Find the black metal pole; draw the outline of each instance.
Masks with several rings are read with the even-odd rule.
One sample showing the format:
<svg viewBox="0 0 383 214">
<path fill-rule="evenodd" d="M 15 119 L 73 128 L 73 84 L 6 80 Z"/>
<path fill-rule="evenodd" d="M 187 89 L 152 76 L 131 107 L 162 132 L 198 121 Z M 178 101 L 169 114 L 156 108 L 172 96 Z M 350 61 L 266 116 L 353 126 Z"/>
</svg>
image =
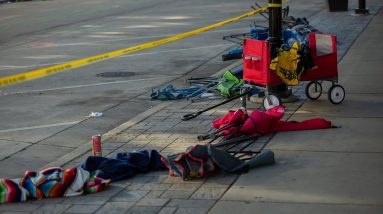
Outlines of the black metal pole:
<svg viewBox="0 0 383 214">
<path fill-rule="evenodd" d="M 270 53 L 270 57 L 271 59 L 275 58 L 278 54 L 278 49 L 281 47 L 282 43 L 282 0 L 269 0 L 269 35 Z M 285 97 L 289 96 L 287 85 L 283 84 L 275 86 L 273 86 L 269 87 L 270 92 L 278 94 L 281 97 Z"/>
<path fill-rule="evenodd" d="M 366 7 L 366 1 L 364 0 L 359 0 L 359 4 L 358 8 L 355 9 L 355 13 L 358 14 L 368 14 L 369 12 L 368 8 L 367 10 Z"/>
<path fill-rule="evenodd" d="M 282 4 L 281 0 L 269 0 L 269 37 L 270 51 L 270 55 L 271 59 L 276 57 L 277 55 L 277 50 L 281 47 L 282 41 Z"/>
</svg>

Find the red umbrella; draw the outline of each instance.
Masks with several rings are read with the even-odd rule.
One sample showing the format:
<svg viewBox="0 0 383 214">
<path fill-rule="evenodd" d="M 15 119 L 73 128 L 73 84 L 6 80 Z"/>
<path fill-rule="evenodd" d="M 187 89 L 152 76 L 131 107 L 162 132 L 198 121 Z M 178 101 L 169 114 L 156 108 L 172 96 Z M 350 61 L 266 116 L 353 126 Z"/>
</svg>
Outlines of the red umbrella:
<svg viewBox="0 0 383 214">
<path fill-rule="evenodd" d="M 277 106 L 264 112 L 263 112 L 255 110 L 251 113 L 250 117 L 246 120 L 243 126 L 241 127 L 240 132 L 244 134 L 260 134 L 264 135 L 270 133 L 274 124 L 275 124 L 283 117 L 284 113 L 284 107 L 282 106 Z"/>
<path fill-rule="evenodd" d="M 314 119 L 310 119 L 299 122 L 291 121 L 278 121 L 272 128 L 271 132 L 277 132 L 290 131 L 307 130 L 320 129 L 324 129 L 331 128 L 332 126 L 331 122 L 327 120 L 320 118 L 312 118 Z"/>
<path fill-rule="evenodd" d="M 232 127 L 227 129 L 222 132 L 223 134 L 227 135 L 238 129 L 238 128 L 248 117 L 246 110 L 242 108 L 241 108 L 236 111 L 230 111 L 224 116 L 212 122 L 212 126 L 216 129 L 224 128 L 226 126 L 233 125 L 237 124 L 239 126 L 235 127 Z"/>
<path fill-rule="evenodd" d="M 287 121 L 279 120 L 284 116 L 285 108 L 282 106 L 277 106 L 264 112 L 254 110 L 249 117 L 244 109 L 240 109 L 236 111 L 230 111 L 223 117 L 216 120 L 212 123 L 213 127 L 217 129 L 224 129 L 221 133 L 228 135 L 231 133 L 238 131 L 239 126 L 240 128 L 239 133 L 244 134 L 258 134 L 265 135 L 269 133 L 275 132 L 290 131 L 305 130 L 322 129 L 331 128 L 332 126 L 331 122 L 327 120 L 320 118 L 315 118 L 306 120 L 299 122 L 291 121 Z M 235 126 L 227 129 L 223 128 L 224 126 L 235 125 Z"/>
</svg>

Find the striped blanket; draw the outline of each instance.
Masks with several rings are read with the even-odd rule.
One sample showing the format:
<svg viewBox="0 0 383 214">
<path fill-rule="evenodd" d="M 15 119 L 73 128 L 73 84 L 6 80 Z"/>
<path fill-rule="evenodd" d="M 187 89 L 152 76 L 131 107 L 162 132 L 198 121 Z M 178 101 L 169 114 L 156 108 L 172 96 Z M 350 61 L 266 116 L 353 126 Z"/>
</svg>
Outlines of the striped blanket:
<svg viewBox="0 0 383 214">
<path fill-rule="evenodd" d="M 10 202 L 18 202 L 25 201 L 29 199 L 37 199 L 57 197 L 66 197 L 80 195 L 86 193 L 98 192 L 104 189 L 111 181 L 91 176 L 89 172 L 79 167 L 70 168 L 65 170 L 59 167 L 54 167 L 45 169 L 39 172 L 29 171 L 25 173 L 24 177 L 16 179 L 0 179 L 0 204 Z"/>
</svg>

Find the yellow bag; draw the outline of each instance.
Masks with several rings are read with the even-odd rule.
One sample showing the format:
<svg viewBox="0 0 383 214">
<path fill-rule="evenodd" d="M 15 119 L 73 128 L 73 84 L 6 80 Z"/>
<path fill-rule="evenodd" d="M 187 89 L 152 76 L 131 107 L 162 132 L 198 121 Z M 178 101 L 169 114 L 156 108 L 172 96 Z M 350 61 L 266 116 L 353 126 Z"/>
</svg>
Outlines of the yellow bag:
<svg viewBox="0 0 383 214">
<path fill-rule="evenodd" d="M 296 41 L 289 50 L 280 50 L 278 56 L 271 60 L 270 69 L 270 70 L 275 71 L 278 76 L 282 79 L 284 83 L 290 86 L 293 86 L 299 84 L 299 79 L 303 71 L 303 67 L 297 65 L 300 61 L 300 56 L 298 53 L 299 44 Z"/>
</svg>

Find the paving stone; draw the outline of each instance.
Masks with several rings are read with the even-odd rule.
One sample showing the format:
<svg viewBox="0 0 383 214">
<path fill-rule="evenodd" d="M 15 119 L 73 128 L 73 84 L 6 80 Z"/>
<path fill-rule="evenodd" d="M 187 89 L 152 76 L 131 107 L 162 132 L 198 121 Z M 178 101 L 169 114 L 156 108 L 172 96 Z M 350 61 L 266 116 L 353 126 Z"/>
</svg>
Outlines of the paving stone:
<svg viewBox="0 0 383 214">
<path fill-rule="evenodd" d="M 151 181 L 152 179 L 153 181 L 153 175 L 150 173 L 146 173 L 148 174 L 140 174 L 137 176 L 130 178 L 127 180 L 126 181 L 131 184 L 145 184 Z"/>
<path fill-rule="evenodd" d="M 71 205 L 69 204 L 45 204 L 33 212 L 31 213 L 34 214 L 57 214 L 65 212 Z"/>
<path fill-rule="evenodd" d="M 119 214 L 127 212 L 134 204 L 134 202 L 108 202 L 104 205 L 99 209 L 98 209 L 96 213 L 99 214 L 106 214 L 104 213 L 113 214 Z"/>
<path fill-rule="evenodd" d="M 169 133 L 153 133 L 151 134 L 146 138 L 151 139 L 158 140 L 163 139 L 165 140 L 169 138 L 172 135 Z M 167 125 L 165 124 L 167 123 L 163 124 L 163 125 Z"/>
<path fill-rule="evenodd" d="M 170 116 L 169 115 L 169 119 L 180 120 L 181 120 L 182 116 L 184 116 L 186 114 L 194 112 L 195 111 L 187 111 L 183 112 L 172 112 Z"/>
<path fill-rule="evenodd" d="M 152 177 L 152 180 L 149 181 L 153 182 L 157 180 L 161 179 L 164 180 L 168 173 L 168 170 L 166 168 L 162 168 L 164 169 L 153 171 L 148 172 L 146 175 Z"/>
<path fill-rule="evenodd" d="M 196 139 L 196 135 L 195 134 L 181 133 L 171 133 L 173 134 L 169 137 L 173 137 L 177 139 Z"/>
<path fill-rule="evenodd" d="M 171 214 L 176 213 L 174 212 L 178 209 L 174 207 L 162 207 L 162 209 L 157 213 L 160 214 Z"/>
<path fill-rule="evenodd" d="M 150 134 L 143 133 L 139 135 L 135 138 L 133 139 L 136 141 L 149 141 L 148 137 L 152 134 Z"/>
<path fill-rule="evenodd" d="M 74 214 L 83 213 L 94 213 L 97 209 L 101 207 L 101 205 L 83 205 L 77 204 L 79 205 L 74 205 L 68 209 L 67 209 L 65 213 L 76 213 Z"/>
<path fill-rule="evenodd" d="M 162 207 L 148 206 L 135 206 L 131 208 L 127 213 L 128 214 L 152 214 L 152 213 L 154 214 L 158 212 L 161 208 Z"/>
<path fill-rule="evenodd" d="M 147 184 L 143 183 L 129 183 L 127 187 L 126 188 L 130 190 L 139 190 L 145 185 Z"/>
<path fill-rule="evenodd" d="M 126 144 L 126 143 L 109 142 L 108 142 L 103 142 L 102 145 L 102 150 L 107 149 L 115 149 L 120 147 Z"/>
<path fill-rule="evenodd" d="M 90 205 L 103 204 L 111 198 L 109 197 L 102 197 L 96 196 L 88 197 L 88 195 L 82 195 L 78 196 L 68 197 L 65 201 L 64 199 L 63 204 L 77 204 Z M 98 193 L 93 193 L 96 194 Z"/>
<path fill-rule="evenodd" d="M 166 107 L 167 110 L 171 110 L 173 109 L 177 110 L 178 109 L 183 108 L 190 105 L 190 103 L 188 102 L 175 102 L 175 103 L 170 105 Z"/>
<path fill-rule="evenodd" d="M 147 127 L 148 123 L 149 122 L 143 121 L 140 122 L 134 125 L 127 129 L 145 129 Z"/>
<path fill-rule="evenodd" d="M 210 208 L 211 207 L 201 208 L 195 207 L 193 208 L 180 208 L 176 210 L 175 214 L 203 214 L 207 213 Z"/>
<path fill-rule="evenodd" d="M 39 204 L 35 204 L 32 202 L 23 202 L 21 203 L 12 203 L 0 204 L 0 212 L 10 211 L 19 212 L 31 212 L 37 209 L 41 206 L 43 205 Z"/>
<path fill-rule="evenodd" d="M 140 189 L 143 190 L 165 190 L 169 189 L 172 185 L 173 184 L 161 183 L 149 183 L 145 185 Z"/>
<path fill-rule="evenodd" d="M 218 199 L 222 196 L 229 186 L 226 188 L 208 187 L 202 187 L 197 190 L 191 197 L 193 199 Z"/>
<path fill-rule="evenodd" d="M 58 197 L 60 198 L 46 198 L 41 200 L 37 200 L 31 201 L 31 203 L 36 205 L 40 204 L 44 205 L 45 204 L 60 204 L 65 200 L 67 199 L 63 197 Z"/>
<path fill-rule="evenodd" d="M 194 139 L 186 138 L 179 138 L 172 143 L 171 145 L 174 146 L 180 146 L 185 147 L 189 145 L 190 144 L 196 144 L 197 141 L 198 143 L 197 137 L 196 135 Z"/>
<path fill-rule="evenodd" d="M 154 126 L 148 129 L 148 132 L 152 133 L 165 132 L 171 129 L 173 127 L 164 126 L 156 125 L 158 126 Z"/>
<path fill-rule="evenodd" d="M 156 198 L 144 198 L 140 200 L 135 204 L 138 206 L 164 206 L 169 200 L 170 199 Z"/>
<path fill-rule="evenodd" d="M 181 179 L 183 178 L 171 176 L 170 175 L 166 177 L 162 182 L 163 183 L 172 183 L 170 184 L 178 183 L 182 183 L 186 182 Z"/>
<path fill-rule="evenodd" d="M 202 187 L 226 187 L 232 185 L 236 180 L 239 176 L 239 175 L 224 173 L 220 173 L 218 174 L 212 175 L 207 178 L 205 183 L 203 183 Z"/>
<path fill-rule="evenodd" d="M 162 110 L 157 112 L 158 115 L 162 115 L 167 116 L 167 119 L 169 119 L 169 117 L 174 111 L 175 110 L 164 108 L 166 109 L 162 109 Z"/>
<path fill-rule="evenodd" d="M 125 202 L 125 201 L 129 202 L 133 202 L 138 201 L 146 195 L 149 191 L 147 190 L 133 190 L 125 189 L 119 193 L 115 196 L 111 198 L 111 201 L 116 202 L 120 201 L 121 202 Z"/>
<path fill-rule="evenodd" d="M 111 137 L 108 141 L 116 143 L 125 143 L 137 137 L 137 134 L 123 133 L 118 133 L 118 134 Z"/>
<path fill-rule="evenodd" d="M 194 192 L 196 190 L 188 190 L 182 189 L 184 190 L 168 190 L 160 196 L 162 197 L 160 198 L 180 199 L 186 199 L 190 197 Z"/>
<path fill-rule="evenodd" d="M 143 198 L 147 199 L 145 198 L 160 198 L 160 196 L 166 191 L 162 190 L 152 190 Z"/>
<path fill-rule="evenodd" d="M 173 199 L 166 205 L 169 207 L 189 208 L 197 208 L 195 207 L 202 208 L 209 208 L 215 204 L 216 200 L 206 199 L 202 200 L 192 199 Z"/>
<path fill-rule="evenodd" d="M 149 127 L 144 129 L 140 128 L 134 129 L 136 128 L 130 128 L 123 132 L 125 133 L 134 135 L 138 136 L 140 135 L 146 131 L 150 128 L 152 127 L 150 125 Z"/>
<path fill-rule="evenodd" d="M 199 183 L 191 183 L 185 182 L 183 183 L 177 183 L 173 184 L 171 188 L 169 189 L 172 190 L 195 190 L 201 186 L 201 184 Z"/>
<path fill-rule="evenodd" d="M 115 150 L 114 153 L 125 152 L 129 152 L 138 151 L 142 149 L 144 147 L 142 146 L 138 146 L 127 144 Z"/>
<path fill-rule="evenodd" d="M 102 156 L 105 157 L 111 157 L 114 153 L 115 155 L 115 151 L 118 149 L 116 148 L 102 148 Z"/>
<path fill-rule="evenodd" d="M 168 117 L 168 118 L 163 121 L 163 122 L 176 125 L 177 124 L 181 122 L 181 119 L 179 118 L 172 118 Z"/>
<path fill-rule="evenodd" d="M 195 179 L 190 180 L 186 181 L 182 180 L 182 178 L 178 177 L 171 176 L 167 176 L 167 178 L 161 183 L 167 183 L 178 184 L 182 185 L 186 183 L 186 182 L 190 184 L 201 184 L 206 180 L 205 178 Z"/>
<path fill-rule="evenodd" d="M 170 143 L 165 143 L 167 144 L 161 143 L 152 142 L 146 145 L 141 149 L 146 150 L 153 150 L 160 151 L 165 149 Z"/>
<path fill-rule="evenodd" d="M 169 174 L 168 170 L 160 170 L 162 171 L 151 172 L 150 175 L 153 176 L 152 180 L 150 180 L 150 182 L 157 183 L 163 183 L 163 181 L 164 181 L 169 177 L 168 173 Z"/>
<path fill-rule="evenodd" d="M 145 120 L 145 122 L 147 122 L 158 121 L 163 122 L 163 120 L 167 118 L 167 116 L 161 115 L 155 114 L 157 115 L 152 116 Z"/>
<path fill-rule="evenodd" d="M 166 156 L 169 155 L 176 154 L 184 152 L 186 148 L 180 147 L 169 147 L 169 146 L 165 148 L 161 151 L 161 154 Z"/>
<path fill-rule="evenodd" d="M 127 185 L 126 184 L 112 183 L 112 184 L 108 186 L 105 190 L 95 193 L 85 195 L 88 197 L 111 197 L 117 194 L 123 190 Z"/>
</svg>

